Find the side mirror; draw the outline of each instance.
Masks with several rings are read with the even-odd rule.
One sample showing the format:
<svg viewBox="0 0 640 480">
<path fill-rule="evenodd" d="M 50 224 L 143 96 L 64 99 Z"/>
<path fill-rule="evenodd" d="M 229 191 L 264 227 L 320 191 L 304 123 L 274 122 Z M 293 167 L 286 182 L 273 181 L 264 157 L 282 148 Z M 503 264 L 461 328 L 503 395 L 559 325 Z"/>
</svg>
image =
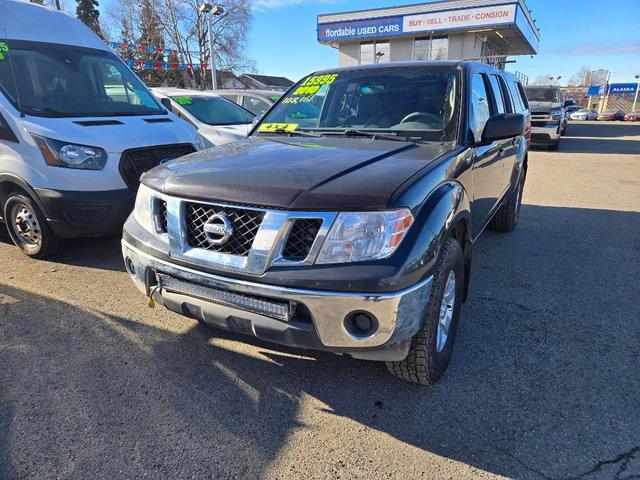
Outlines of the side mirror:
<svg viewBox="0 0 640 480">
<path fill-rule="evenodd" d="M 165 97 L 166 98 L 161 98 L 161 102 L 164 107 L 170 112 L 173 112 L 173 110 L 170 99 Z"/>
<path fill-rule="evenodd" d="M 254 126 L 259 122 L 261 121 L 264 115 L 265 114 L 260 114 L 255 116 L 252 122 L 253 127 Z"/>
<path fill-rule="evenodd" d="M 525 130 L 525 116 L 519 113 L 506 113 L 496 115 L 490 118 L 485 125 L 482 136 L 482 144 L 486 144 L 496 140 L 512 138 L 523 134 Z"/>
<path fill-rule="evenodd" d="M 565 108 L 569 106 L 573 106 L 575 104 L 574 101 L 570 100 L 567 100 L 564 102 L 564 106 Z"/>
</svg>

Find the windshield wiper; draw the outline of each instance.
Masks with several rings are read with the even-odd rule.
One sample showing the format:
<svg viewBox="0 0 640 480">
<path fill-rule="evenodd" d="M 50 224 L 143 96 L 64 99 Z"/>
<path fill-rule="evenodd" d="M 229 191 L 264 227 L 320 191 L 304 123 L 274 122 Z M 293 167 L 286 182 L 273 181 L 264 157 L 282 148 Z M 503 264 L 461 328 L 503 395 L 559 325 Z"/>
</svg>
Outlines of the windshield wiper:
<svg viewBox="0 0 640 480">
<path fill-rule="evenodd" d="M 297 135 L 297 136 L 312 137 L 317 138 L 321 136 L 317 134 L 309 132 L 306 132 L 298 130 L 288 130 L 284 128 L 279 128 L 274 130 L 266 132 L 261 132 L 258 130 L 259 133 L 266 133 L 287 134 L 288 136 Z"/>
<path fill-rule="evenodd" d="M 43 113 L 47 114 L 51 116 L 60 117 L 73 117 L 73 115 L 53 109 L 49 107 L 42 108 L 38 107 L 35 107 L 23 104 L 22 106 L 23 110 L 26 109 L 30 110 L 32 112 L 31 115 L 37 115 Z"/>
<path fill-rule="evenodd" d="M 352 129 L 348 129 L 343 131 L 335 131 L 328 132 L 326 131 L 322 132 L 323 134 L 336 135 L 342 135 L 348 137 L 367 137 L 373 139 L 379 139 L 395 141 L 415 141 L 411 139 L 413 138 L 401 134 L 397 132 L 387 132 L 383 133 L 371 131 Z"/>
</svg>

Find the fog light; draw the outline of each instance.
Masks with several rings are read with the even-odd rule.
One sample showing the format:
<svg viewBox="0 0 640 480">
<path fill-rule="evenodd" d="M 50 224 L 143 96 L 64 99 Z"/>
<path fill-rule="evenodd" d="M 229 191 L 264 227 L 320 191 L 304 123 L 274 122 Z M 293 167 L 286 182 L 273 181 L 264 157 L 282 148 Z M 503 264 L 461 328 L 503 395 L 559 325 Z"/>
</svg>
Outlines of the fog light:
<svg viewBox="0 0 640 480">
<path fill-rule="evenodd" d="M 374 316 L 367 312 L 360 311 L 356 311 L 351 313 L 345 318 L 344 323 L 346 330 L 352 335 L 356 337 L 362 337 L 364 338 L 369 337 L 376 333 L 378 326 L 377 320 Z"/>
<path fill-rule="evenodd" d="M 135 275 L 135 269 L 134 265 L 132 261 L 128 256 L 125 260 L 125 264 L 128 271 L 131 275 Z"/>
</svg>

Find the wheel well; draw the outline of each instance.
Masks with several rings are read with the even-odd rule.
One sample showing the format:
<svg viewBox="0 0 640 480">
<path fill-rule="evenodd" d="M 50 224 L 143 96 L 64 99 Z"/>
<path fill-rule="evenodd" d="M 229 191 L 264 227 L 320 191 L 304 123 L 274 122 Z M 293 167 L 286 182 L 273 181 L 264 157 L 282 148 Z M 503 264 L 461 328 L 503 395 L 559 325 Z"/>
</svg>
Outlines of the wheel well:
<svg viewBox="0 0 640 480">
<path fill-rule="evenodd" d="M 31 196 L 26 190 L 17 184 L 10 181 L 6 181 L 1 183 L 0 184 L 0 216 L 4 207 L 4 203 L 10 194 L 17 192 L 25 195 L 31 199 Z"/>
<path fill-rule="evenodd" d="M 463 302 L 467 299 L 470 276 L 472 249 L 470 234 L 469 224 L 466 219 L 462 218 L 455 224 L 451 230 L 453 238 L 457 240 L 463 250 L 464 266 L 465 277 L 464 280 L 464 287 Z"/>
</svg>

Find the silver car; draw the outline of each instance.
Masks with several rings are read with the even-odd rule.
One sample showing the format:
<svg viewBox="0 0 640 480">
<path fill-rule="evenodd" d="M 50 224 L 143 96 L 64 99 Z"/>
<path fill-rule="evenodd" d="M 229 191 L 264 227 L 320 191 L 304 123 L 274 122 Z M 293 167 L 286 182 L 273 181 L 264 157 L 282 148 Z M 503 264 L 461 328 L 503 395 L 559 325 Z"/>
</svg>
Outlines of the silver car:
<svg viewBox="0 0 640 480">
<path fill-rule="evenodd" d="M 591 109 L 586 109 L 582 109 L 574 112 L 569 116 L 573 120 L 596 120 L 598 115 L 596 111 Z"/>
<path fill-rule="evenodd" d="M 258 116 L 262 115 L 285 93 L 280 91 L 243 89 L 224 89 L 213 92 L 216 94 L 224 97 L 234 102 Z"/>
</svg>

